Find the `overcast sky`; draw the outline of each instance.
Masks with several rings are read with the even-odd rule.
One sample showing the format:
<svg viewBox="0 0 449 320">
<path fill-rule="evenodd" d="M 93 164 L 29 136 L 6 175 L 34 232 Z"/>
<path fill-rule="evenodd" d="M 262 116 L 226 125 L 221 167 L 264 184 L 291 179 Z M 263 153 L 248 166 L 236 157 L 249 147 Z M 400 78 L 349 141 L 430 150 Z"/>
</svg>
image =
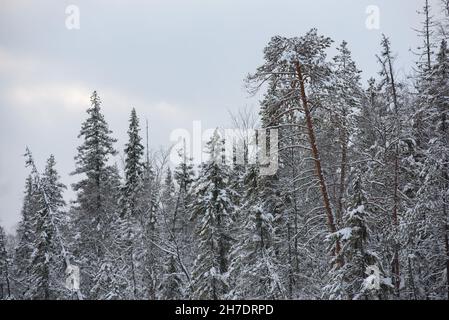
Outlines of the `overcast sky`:
<svg viewBox="0 0 449 320">
<path fill-rule="evenodd" d="M 205 0 L 201 1 L 185 0 L 114 1 L 110 0 L 80 1 L 42 0 L 38 1 L 0 0 L 0 224 L 12 231 L 20 216 L 26 172 L 22 155 L 27 144 L 35 155 L 38 165 L 42 169 L 49 154 L 54 153 L 64 183 L 69 184 L 74 180 L 68 175 L 74 168 L 73 157 L 80 142 L 77 138 L 81 123 L 85 118 L 91 92 L 97 90 L 103 102 L 103 112 L 118 141 L 117 147 L 120 151 L 125 142 L 130 108 L 134 106 L 142 119 L 148 118 L 150 123 L 150 144 L 154 149 L 161 145 L 168 145 L 170 132 L 177 128 L 191 129 L 193 120 L 201 120 L 204 128 L 226 126 L 229 122 L 228 111 L 247 106 L 257 107 L 257 99 L 249 97 L 243 86 L 243 78 L 262 62 L 262 50 L 273 35 L 292 36 L 301 35 L 313 27 L 317 27 L 319 32 L 331 37 L 338 43 L 344 40 L 348 42 L 365 80 L 378 70 L 374 55 L 378 52 L 381 33 L 390 35 L 394 51 L 398 53 L 397 69 L 399 76 L 406 76 L 415 58 L 409 51 L 419 45 L 413 27 L 419 27 L 419 18 L 416 13 L 425 0 L 316 0 L 312 1 L 286 0 Z M 370 30 L 365 27 L 366 9 L 370 5 L 377 5 L 380 10 L 380 30 Z M 66 29 L 66 6 L 74 4 L 80 9 L 80 30 Z"/>
</svg>

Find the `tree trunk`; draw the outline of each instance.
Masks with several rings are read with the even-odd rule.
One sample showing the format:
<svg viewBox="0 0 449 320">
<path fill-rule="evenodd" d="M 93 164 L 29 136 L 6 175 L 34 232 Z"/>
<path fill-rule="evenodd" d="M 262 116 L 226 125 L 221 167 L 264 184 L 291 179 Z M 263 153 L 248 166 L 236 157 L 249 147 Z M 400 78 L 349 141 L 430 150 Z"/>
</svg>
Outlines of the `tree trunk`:
<svg viewBox="0 0 449 320">
<path fill-rule="evenodd" d="M 430 41 L 431 41 L 430 36 L 430 23 L 431 25 L 430 16 L 430 9 L 429 2 L 430 1 L 426 0 L 425 5 L 425 36 L 426 40 L 425 41 L 426 50 L 427 66 L 427 70 L 430 71 L 431 69 L 431 55 L 432 53 Z"/>
<path fill-rule="evenodd" d="M 394 202 L 393 207 L 393 212 L 392 216 L 393 220 L 394 236 L 393 247 L 394 253 L 392 265 L 393 277 L 393 281 L 395 288 L 395 293 L 399 298 L 400 282 L 400 273 L 399 256 L 399 252 L 398 245 L 396 237 L 398 232 L 398 224 L 399 226 L 398 217 L 398 184 L 399 167 L 398 158 L 398 145 L 396 145 L 395 153 L 394 158 L 395 156 L 394 163 L 394 192 L 393 199 Z"/>
<path fill-rule="evenodd" d="M 343 199 L 346 186 L 345 182 L 346 178 L 347 156 L 348 143 L 346 123 L 346 113 L 347 112 L 343 111 L 343 117 L 340 130 L 341 149 L 342 155 L 341 153 L 340 174 L 339 193 L 338 198 L 337 219 L 337 225 L 341 225 L 342 221 L 343 213 Z"/>
<path fill-rule="evenodd" d="M 324 207 L 326 212 L 327 222 L 328 227 L 330 232 L 334 234 L 337 230 L 335 225 L 334 218 L 330 203 L 329 196 L 326 183 L 324 178 L 319 151 L 316 142 L 312 117 L 308 104 L 305 88 L 303 75 L 301 70 L 301 66 L 299 62 L 296 62 L 295 65 L 297 74 L 299 81 L 301 98 L 305 114 L 307 125 L 309 139 L 315 164 L 316 174 L 319 181 L 321 191 L 323 200 Z M 335 248 L 333 254 L 338 257 L 341 249 L 340 245 L 340 241 L 337 239 L 335 244 Z M 337 265 L 341 266 L 341 262 L 337 261 Z"/>
<path fill-rule="evenodd" d="M 393 274 L 393 281 L 395 288 L 395 293 L 399 298 L 400 292 L 400 275 L 399 252 L 399 244 L 397 241 L 398 228 L 399 224 L 398 215 L 398 206 L 399 200 L 398 196 L 399 180 L 399 127 L 398 100 L 394 75 L 391 57 L 390 49 L 387 44 L 386 50 L 386 54 L 388 65 L 392 90 L 392 95 L 394 107 L 395 123 L 395 135 L 396 143 L 394 157 L 394 175 L 393 208 L 392 214 L 393 226 L 393 230 L 394 234 L 392 270 Z"/>
<path fill-rule="evenodd" d="M 442 224 L 443 222 L 444 241 L 444 245 L 446 257 L 446 284 L 447 298 L 449 301 L 449 238 L 448 240 L 449 228 L 447 214 L 447 197 L 446 195 L 449 189 L 449 176 L 448 172 L 447 157 L 444 162 L 442 171 L 443 189 L 443 196 L 442 203 L 443 207 L 442 209 L 443 215 L 443 219 Z M 443 111 L 442 120 L 442 133 L 443 141 L 445 142 L 447 141 L 446 136 L 446 116 Z"/>
</svg>

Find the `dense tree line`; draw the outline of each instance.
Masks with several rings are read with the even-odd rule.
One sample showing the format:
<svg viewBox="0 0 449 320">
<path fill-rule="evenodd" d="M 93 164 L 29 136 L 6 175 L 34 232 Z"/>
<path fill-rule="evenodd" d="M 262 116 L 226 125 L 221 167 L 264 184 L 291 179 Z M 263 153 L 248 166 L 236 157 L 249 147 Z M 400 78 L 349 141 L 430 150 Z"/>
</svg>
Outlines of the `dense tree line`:
<svg viewBox="0 0 449 320">
<path fill-rule="evenodd" d="M 79 135 L 80 143 L 73 173 L 80 179 L 72 186 L 77 198 L 67 205 L 62 197 L 65 187 L 60 181 L 54 156 L 50 156 L 42 173 L 38 169 L 30 151 L 26 151 L 26 164 L 30 171 L 25 183 L 22 217 L 15 236 L 8 237 L 0 227 L 0 299 L 449 299 L 449 50 L 447 44 L 448 10 L 443 8 L 441 20 L 434 17 L 429 2 L 424 2 L 422 29 L 417 31 L 423 45 L 418 48 L 416 67 L 405 80 L 398 77 L 395 67 L 394 45 L 383 35 L 378 56 L 379 73 L 364 86 L 347 42 L 339 44 L 335 57 L 329 58 L 327 52 L 334 42 L 313 29 L 303 36 L 288 38 L 275 35 L 264 49 L 264 63 L 246 78 L 250 92 L 265 90 L 260 105 L 260 128 L 278 130 L 278 171 L 273 175 L 261 175 L 263 165 L 248 162 L 248 141 L 242 136 L 245 164 L 225 162 L 223 134 L 217 129 L 207 144 L 208 160 L 196 168 L 185 147 L 179 149 L 180 164 L 170 169 L 165 152 L 153 157 L 144 142 L 136 110 L 131 111 L 122 171 L 114 162 L 116 141 L 101 111 L 101 100 L 95 91 Z M 80 267 L 80 290 L 69 290 L 66 286 L 66 269 L 71 266 Z M 233 119 L 242 131 L 252 125 L 249 114 L 242 113 Z"/>
</svg>

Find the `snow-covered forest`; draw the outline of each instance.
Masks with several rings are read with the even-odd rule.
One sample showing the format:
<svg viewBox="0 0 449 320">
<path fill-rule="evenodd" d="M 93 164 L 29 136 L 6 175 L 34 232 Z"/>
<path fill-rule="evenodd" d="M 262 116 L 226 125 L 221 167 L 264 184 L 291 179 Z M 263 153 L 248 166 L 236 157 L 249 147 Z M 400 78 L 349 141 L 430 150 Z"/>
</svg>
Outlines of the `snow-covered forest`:
<svg viewBox="0 0 449 320">
<path fill-rule="evenodd" d="M 102 113 L 100 93 L 94 92 L 78 137 L 79 143 L 72 174 L 78 181 L 69 187 L 61 183 L 54 156 L 49 157 L 44 168 L 35 162 L 31 150 L 26 149 L 24 164 L 30 172 L 24 186 L 21 220 L 15 235 L 7 235 L 0 226 L 0 299 L 350 299 L 449 299 L 449 47 L 449 2 L 433 7 L 423 0 L 421 30 L 415 30 L 423 45 L 416 49 L 416 66 L 403 77 L 398 76 L 396 46 L 384 35 L 377 54 L 378 72 L 366 83 L 361 83 L 361 67 L 352 59 L 350 42 L 336 43 L 315 29 L 293 38 L 273 36 L 263 51 L 264 63 L 249 74 L 245 82 L 248 92 L 263 94 L 258 115 L 244 112 L 231 116 L 236 128 L 243 130 L 252 128 L 277 129 L 279 167 L 275 175 L 262 175 L 260 164 L 225 163 L 222 156 L 224 141 L 218 129 L 207 144 L 208 160 L 198 166 L 179 148 L 180 165 L 170 166 L 167 152 L 155 153 L 148 149 L 148 130 L 134 109 L 130 110 L 128 138 L 122 163 L 118 163 L 115 137 Z M 73 268 L 79 268 L 79 287 L 66 285 Z M 66 204 L 64 193 L 68 187 L 74 190 L 77 198 Z M 244 147 L 250 143 L 241 136 Z M 329 55 L 332 47 L 337 54 Z"/>
</svg>

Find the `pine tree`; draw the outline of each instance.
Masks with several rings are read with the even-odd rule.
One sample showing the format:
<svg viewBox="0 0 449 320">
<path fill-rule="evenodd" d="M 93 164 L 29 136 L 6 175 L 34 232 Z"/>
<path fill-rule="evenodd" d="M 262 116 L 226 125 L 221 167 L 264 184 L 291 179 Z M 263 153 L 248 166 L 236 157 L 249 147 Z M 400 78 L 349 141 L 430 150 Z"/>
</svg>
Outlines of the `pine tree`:
<svg viewBox="0 0 449 320">
<path fill-rule="evenodd" d="M 317 34 L 317 29 L 313 29 L 304 36 L 291 38 L 273 37 L 264 52 L 265 56 L 265 63 L 257 69 L 257 72 L 249 77 L 249 82 L 257 84 L 255 88 L 259 88 L 258 84 L 270 81 L 272 85 L 268 90 L 274 93 L 269 109 L 279 110 L 278 119 L 284 115 L 296 115 L 300 112 L 304 112 L 302 116 L 298 117 L 298 123 L 293 123 L 293 125 L 304 127 L 309 146 L 306 148 L 311 152 L 314 165 L 315 176 L 318 183 L 326 216 L 326 223 L 330 233 L 336 233 L 335 217 L 331 205 L 328 186 L 323 168 L 323 162 L 320 155 L 320 148 L 317 143 L 316 127 L 310 105 L 313 101 L 314 105 L 322 106 L 322 95 L 330 74 L 329 64 L 326 60 L 325 50 L 333 43 L 331 39 Z M 334 255 L 338 255 L 340 243 L 336 242 L 332 250 Z M 303 134 L 297 139 L 303 141 Z M 284 108 L 275 108 L 280 106 Z M 262 119 L 266 121 L 271 119 Z"/>
</svg>

